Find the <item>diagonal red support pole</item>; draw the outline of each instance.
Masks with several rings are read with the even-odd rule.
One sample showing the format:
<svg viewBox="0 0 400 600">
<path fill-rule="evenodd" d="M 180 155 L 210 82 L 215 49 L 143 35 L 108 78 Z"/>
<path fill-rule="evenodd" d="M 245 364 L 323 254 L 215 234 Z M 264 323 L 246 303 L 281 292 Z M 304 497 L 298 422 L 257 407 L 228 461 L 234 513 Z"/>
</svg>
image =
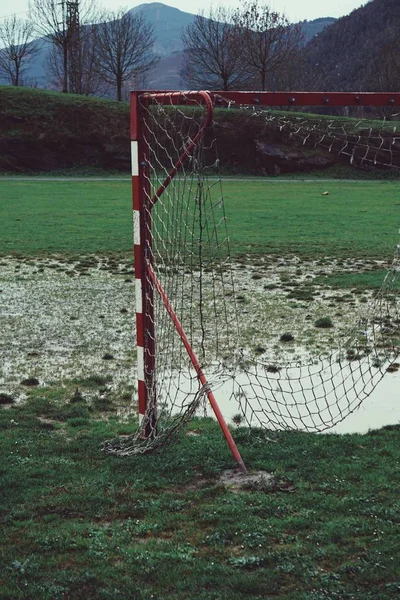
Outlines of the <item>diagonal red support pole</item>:
<svg viewBox="0 0 400 600">
<path fill-rule="evenodd" d="M 163 301 L 165 307 L 174 324 L 188 354 L 195 370 L 198 378 L 202 385 L 205 386 L 208 399 L 220 426 L 229 447 L 237 463 L 239 468 L 243 473 L 247 473 L 247 470 L 230 431 L 221 412 L 214 395 L 210 387 L 196 355 L 176 314 L 151 265 L 148 265 L 148 275 L 158 293 L 159 293 Z"/>
</svg>

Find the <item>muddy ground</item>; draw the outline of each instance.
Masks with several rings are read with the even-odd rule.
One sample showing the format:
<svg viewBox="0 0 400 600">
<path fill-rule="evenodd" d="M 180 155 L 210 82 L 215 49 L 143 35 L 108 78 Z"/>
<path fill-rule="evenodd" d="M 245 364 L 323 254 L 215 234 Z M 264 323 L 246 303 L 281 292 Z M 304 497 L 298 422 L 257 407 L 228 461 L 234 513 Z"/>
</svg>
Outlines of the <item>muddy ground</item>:
<svg viewBox="0 0 400 600">
<path fill-rule="evenodd" d="M 0 393 L 11 395 L 16 401 L 25 399 L 30 383 L 42 387 L 76 382 L 77 388 L 86 378 L 102 378 L 108 391 L 121 400 L 121 406 L 130 405 L 136 389 L 135 299 L 134 276 L 130 257 L 91 256 L 76 258 L 54 256 L 42 258 L 4 256 L 0 262 Z M 317 356 L 328 352 L 342 341 L 357 323 L 360 311 L 365 311 L 371 298 L 371 291 L 339 290 L 312 284 L 317 276 L 334 272 L 372 270 L 384 266 L 377 261 L 336 261 L 328 257 L 318 261 L 303 261 L 296 257 L 283 258 L 267 257 L 247 258 L 233 264 L 232 273 L 234 288 L 227 300 L 238 309 L 241 331 L 241 344 L 249 356 L 261 357 L 267 361 L 298 360 L 306 355 Z M 326 329 L 315 327 L 316 318 L 329 317 L 334 326 Z M 205 294 L 211 293 L 211 280 L 205 280 Z M 288 342 L 281 338 L 288 333 L 294 338 Z"/>
</svg>

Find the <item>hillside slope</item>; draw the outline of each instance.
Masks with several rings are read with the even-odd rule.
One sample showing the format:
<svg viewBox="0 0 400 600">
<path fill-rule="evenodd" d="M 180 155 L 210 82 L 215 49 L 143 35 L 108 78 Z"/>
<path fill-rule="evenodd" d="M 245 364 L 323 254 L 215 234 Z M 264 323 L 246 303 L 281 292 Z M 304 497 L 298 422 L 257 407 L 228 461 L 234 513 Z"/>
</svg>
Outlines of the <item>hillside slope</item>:
<svg viewBox="0 0 400 600">
<path fill-rule="evenodd" d="M 77 167 L 112 170 L 129 170 L 129 110 L 127 104 L 110 101 L 27 88 L 0 86 L 0 171 L 27 172 L 61 170 Z"/>
<path fill-rule="evenodd" d="M 389 33 L 400 28 L 400 0 L 372 0 L 363 6 L 355 10 L 349 15 L 339 19 L 316 36 L 307 45 L 305 51 L 308 68 L 310 75 L 309 80 L 317 79 L 316 86 L 323 90 L 332 90 L 343 91 L 358 90 L 362 91 L 378 89 L 378 83 L 374 86 L 369 75 L 372 62 L 378 55 L 381 48 Z"/>
</svg>

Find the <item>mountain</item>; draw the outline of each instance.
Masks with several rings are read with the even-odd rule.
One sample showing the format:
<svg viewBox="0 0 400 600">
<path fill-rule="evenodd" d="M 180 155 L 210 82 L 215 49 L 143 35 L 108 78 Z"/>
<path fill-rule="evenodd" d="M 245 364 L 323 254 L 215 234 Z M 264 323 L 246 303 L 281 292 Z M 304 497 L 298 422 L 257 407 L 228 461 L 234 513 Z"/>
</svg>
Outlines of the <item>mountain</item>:
<svg viewBox="0 0 400 600">
<path fill-rule="evenodd" d="M 141 12 L 154 28 L 155 40 L 154 51 L 160 57 L 160 61 L 156 68 L 149 74 L 147 86 L 152 89 L 178 89 L 182 87 L 180 76 L 183 46 L 181 37 L 184 29 L 196 19 L 194 14 L 185 12 L 158 2 L 142 4 L 128 11 L 134 14 Z M 41 87 L 52 87 L 46 64 L 46 60 L 49 53 L 50 43 L 44 38 L 40 38 L 34 42 L 40 49 L 34 59 L 30 62 L 24 79 L 26 84 Z M 317 35 L 323 32 L 335 22 L 334 18 L 328 17 L 314 20 L 301 22 L 306 42 L 313 39 Z"/>
<path fill-rule="evenodd" d="M 52 87 L 47 68 L 47 61 L 52 45 L 46 38 L 39 38 L 31 43 L 36 45 L 38 49 L 37 53 L 27 66 L 26 71 L 23 77 L 23 80 L 25 84 L 33 87 L 46 88 Z M 2 82 L 0 76 L 0 84 Z"/>
<path fill-rule="evenodd" d="M 180 89 L 182 85 L 180 74 L 182 59 L 183 44 L 181 39 L 183 30 L 194 21 L 195 15 L 168 6 L 161 3 L 142 4 L 132 9 L 131 13 L 143 12 L 147 20 L 153 25 L 156 39 L 154 50 L 160 57 L 160 62 L 149 76 L 148 83 L 150 89 Z M 326 17 L 300 23 L 306 43 L 337 20 L 332 17 Z"/>
<path fill-rule="evenodd" d="M 161 3 L 151 3 L 149 4 L 143 4 L 130 10 L 131 13 L 142 12 L 146 18 L 154 27 L 154 31 L 156 39 L 155 49 L 155 53 L 162 57 L 178 51 L 183 51 L 183 46 L 181 38 L 183 30 L 195 20 L 195 14 L 187 13 Z M 306 20 L 300 23 L 305 37 L 305 42 L 307 42 L 322 31 L 326 27 L 337 21 L 333 17 L 317 18 L 311 21 Z"/>
<path fill-rule="evenodd" d="M 183 30 L 194 21 L 195 14 L 187 13 L 172 7 L 159 3 L 150 3 L 148 4 L 142 4 L 128 11 L 134 14 L 139 12 L 143 13 L 146 19 L 154 28 L 154 33 L 156 40 L 154 47 L 155 53 L 161 57 L 167 56 L 175 52 L 183 49 L 181 38 Z"/>
<path fill-rule="evenodd" d="M 398 33 L 400 26 L 400 0 L 370 0 L 367 4 L 353 11 L 349 15 L 342 17 L 330 26 L 319 33 L 306 45 L 305 52 L 309 72 L 317 81 L 318 87 L 323 90 L 336 90 L 340 91 L 359 90 L 370 90 L 379 89 L 378 78 L 373 72 L 378 66 L 382 50 L 389 40 L 398 38 Z M 374 76 L 376 79 L 374 86 Z"/>
</svg>

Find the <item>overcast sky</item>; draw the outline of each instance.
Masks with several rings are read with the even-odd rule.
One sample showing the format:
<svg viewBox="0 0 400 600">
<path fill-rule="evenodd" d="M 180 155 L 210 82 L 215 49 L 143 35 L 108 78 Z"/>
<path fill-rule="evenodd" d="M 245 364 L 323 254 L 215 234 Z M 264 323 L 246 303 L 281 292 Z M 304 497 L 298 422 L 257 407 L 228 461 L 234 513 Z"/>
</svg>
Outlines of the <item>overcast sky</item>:
<svg viewBox="0 0 400 600">
<path fill-rule="evenodd" d="M 366 3 L 367 0 L 325 0 L 321 1 L 315 0 L 266 0 L 265 3 L 280 13 L 285 13 L 288 18 L 292 21 L 309 20 L 325 16 L 339 17 L 347 14 Z M 190 12 L 195 14 L 201 10 L 206 10 L 211 4 L 209 0 L 165 0 L 163 3 L 177 8 L 186 12 Z M 0 18 L 15 13 L 21 13 L 21 18 L 28 9 L 28 0 L 0 0 Z M 130 2 L 122 2 L 119 0 L 99 0 L 99 4 L 108 9 L 115 9 L 123 6 L 129 9 L 144 3 L 143 0 L 133 0 Z M 240 5 L 240 0 L 217 0 L 212 2 L 213 5 L 222 4 L 228 6 L 236 6 Z"/>
</svg>

